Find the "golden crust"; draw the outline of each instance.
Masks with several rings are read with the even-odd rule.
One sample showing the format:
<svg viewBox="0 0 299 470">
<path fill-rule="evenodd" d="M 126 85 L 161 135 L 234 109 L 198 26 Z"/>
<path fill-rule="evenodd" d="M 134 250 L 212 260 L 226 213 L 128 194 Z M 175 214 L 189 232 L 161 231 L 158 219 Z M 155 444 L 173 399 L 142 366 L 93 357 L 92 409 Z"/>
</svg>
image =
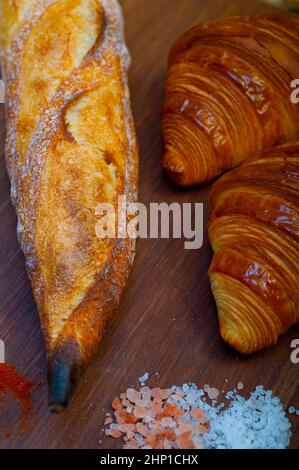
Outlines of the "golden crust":
<svg viewBox="0 0 299 470">
<path fill-rule="evenodd" d="M 209 274 L 218 309 L 221 334 L 224 340 L 245 355 L 275 344 L 281 334 L 285 333 L 292 325 L 299 322 L 299 294 L 298 290 L 299 276 L 299 143 L 274 148 L 258 158 L 253 159 L 225 175 L 213 186 L 211 197 L 213 212 L 209 228 L 209 236 L 214 255 Z"/>
<path fill-rule="evenodd" d="M 165 153 L 162 160 L 162 165 L 174 181 L 184 186 L 190 186 L 207 182 L 224 172 L 237 166 L 247 159 L 258 154 L 274 145 L 285 143 L 299 138 L 299 105 L 291 102 L 291 81 L 299 76 L 299 21 L 293 17 L 269 16 L 231 18 L 200 24 L 183 35 L 174 45 L 170 54 L 166 90 L 166 96 L 162 124 L 165 146 Z"/>
<path fill-rule="evenodd" d="M 133 122 L 130 108 L 127 75 L 129 56 L 124 43 L 121 10 L 116 0 L 70 0 L 54 1 L 47 0 L 36 2 L 14 2 L 18 7 L 26 6 L 27 17 L 22 17 L 21 10 L 5 9 L 6 1 L 0 1 L 2 13 L 1 25 L 11 25 L 1 37 L 2 51 L 2 63 L 7 86 L 7 110 L 8 130 L 6 150 L 8 167 L 12 185 L 12 197 L 18 216 L 18 236 L 26 258 L 26 263 L 39 311 L 49 359 L 52 388 L 50 400 L 54 406 L 67 401 L 70 390 L 61 390 L 73 385 L 57 383 L 63 369 L 73 383 L 78 380 L 82 368 L 95 352 L 106 328 L 108 321 L 119 302 L 134 257 L 135 243 L 127 239 L 101 239 L 96 236 L 96 209 L 99 203 L 111 203 L 117 212 L 118 195 L 125 195 L 129 203 L 137 199 L 137 148 Z"/>
</svg>

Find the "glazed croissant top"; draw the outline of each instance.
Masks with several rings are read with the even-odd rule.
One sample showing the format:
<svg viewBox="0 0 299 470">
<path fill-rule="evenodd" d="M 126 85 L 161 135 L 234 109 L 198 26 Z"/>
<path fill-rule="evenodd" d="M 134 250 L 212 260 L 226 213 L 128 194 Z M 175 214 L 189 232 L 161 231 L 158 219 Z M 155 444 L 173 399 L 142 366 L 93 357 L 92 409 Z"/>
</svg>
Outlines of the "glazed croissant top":
<svg viewBox="0 0 299 470">
<path fill-rule="evenodd" d="M 210 242 L 215 253 L 209 273 L 213 292 L 217 303 L 221 333 L 225 341 L 242 353 L 248 354 L 275 344 L 279 336 L 299 321 L 299 144 L 294 143 L 274 148 L 258 158 L 248 161 L 238 168 L 226 174 L 213 186 L 211 197 L 213 212 L 209 228 Z"/>
<path fill-rule="evenodd" d="M 292 90 L 291 81 L 299 77 L 299 19 L 279 16 L 261 16 L 259 17 L 231 18 L 199 25 L 187 32 L 176 42 L 170 54 L 163 122 L 163 129 L 165 144 L 165 152 L 162 163 L 167 172 L 177 183 L 187 186 L 207 182 L 223 172 L 236 166 L 248 158 L 258 154 L 274 145 L 294 140 L 299 137 L 299 106 L 292 103 L 290 97 Z"/>
</svg>

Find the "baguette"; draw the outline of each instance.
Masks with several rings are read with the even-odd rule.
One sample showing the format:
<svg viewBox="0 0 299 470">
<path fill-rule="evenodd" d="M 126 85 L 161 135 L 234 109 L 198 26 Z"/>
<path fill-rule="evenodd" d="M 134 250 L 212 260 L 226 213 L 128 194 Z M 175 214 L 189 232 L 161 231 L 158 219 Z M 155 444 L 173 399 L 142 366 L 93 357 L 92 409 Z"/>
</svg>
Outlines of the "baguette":
<svg viewBox="0 0 299 470">
<path fill-rule="evenodd" d="M 18 217 L 18 237 L 26 259 L 26 265 L 40 317 L 48 358 L 49 384 L 49 410 L 57 413 L 65 407 L 84 369 L 97 350 L 110 318 L 118 305 L 134 258 L 135 242 L 131 239 L 101 239 L 96 236 L 96 210 L 99 203 L 110 203 L 117 209 L 118 195 L 125 195 L 129 204 L 137 200 L 138 160 L 135 132 L 130 108 L 127 75 L 130 58 L 124 42 L 122 13 L 117 0 L 21 0 L 13 1 L 0 0 L 0 38 L 2 71 L 6 84 L 6 110 L 7 124 L 6 161 L 11 183 L 11 195 Z"/>
</svg>

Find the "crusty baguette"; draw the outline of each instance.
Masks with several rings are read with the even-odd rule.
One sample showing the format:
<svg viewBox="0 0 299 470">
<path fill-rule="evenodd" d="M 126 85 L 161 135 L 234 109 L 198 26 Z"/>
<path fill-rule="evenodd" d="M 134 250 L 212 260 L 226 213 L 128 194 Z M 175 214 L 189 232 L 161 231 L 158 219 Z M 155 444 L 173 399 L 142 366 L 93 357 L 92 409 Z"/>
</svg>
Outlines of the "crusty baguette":
<svg viewBox="0 0 299 470">
<path fill-rule="evenodd" d="M 2 55 L 2 68 L 6 83 L 7 142 L 6 147 L 7 166 L 11 182 L 11 193 L 18 217 L 18 237 L 26 258 L 26 264 L 39 312 L 49 360 L 49 403 L 51 411 L 58 411 L 65 406 L 84 368 L 96 351 L 111 316 L 118 304 L 127 280 L 130 266 L 134 258 L 135 243 L 129 239 L 101 239 L 96 236 L 96 209 L 99 203 L 111 203 L 117 209 L 118 195 L 126 195 L 129 203 L 137 199 L 137 147 L 129 100 L 127 70 L 130 59 L 124 43 L 122 14 L 117 0 L 18 0 L 14 1 L 0 0 L 0 39 Z"/>
</svg>

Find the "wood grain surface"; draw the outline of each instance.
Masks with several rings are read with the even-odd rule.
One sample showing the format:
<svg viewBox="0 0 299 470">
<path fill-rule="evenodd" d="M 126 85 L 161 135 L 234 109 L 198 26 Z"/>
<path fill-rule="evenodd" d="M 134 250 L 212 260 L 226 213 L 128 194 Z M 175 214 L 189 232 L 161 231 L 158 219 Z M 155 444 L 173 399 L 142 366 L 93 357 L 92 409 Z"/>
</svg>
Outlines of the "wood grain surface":
<svg viewBox="0 0 299 470">
<path fill-rule="evenodd" d="M 219 335 L 216 311 L 207 276 L 211 255 L 206 234 L 203 249 L 196 251 L 186 251 L 182 240 L 142 240 L 138 242 L 138 252 L 127 290 L 97 356 L 88 369 L 68 409 L 61 415 L 49 415 L 47 408 L 46 360 L 38 316 L 16 237 L 16 219 L 9 195 L 9 185 L 3 157 L 5 128 L 3 105 L 0 105 L 0 145 L 1 150 L 0 173 L 0 338 L 6 342 L 6 361 L 17 366 L 19 371 L 34 381 L 33 402 L 35 417 L 30 430 L 6 440 L 2 435 L 7 423 L 16 419 L 19 409 L 0 402 L 0 448 L 109 448 L 121 446 L 121 442 L 106 438 L 100 445 L 102 423 L 114 397 L 131 385 L 136 385 L 137 378 L 146 371 L 151 375 L 150 385 L 168 386 L 194 380 L 199 386 L 207 383 L 221 389 L 231 389 L 239 382 L 244 382 L 246 394 L 260 384 L 272 389 L 280 396 L 285 407 L 292 405 L 299 407 L 299 366 L 290 362 L 290 342 L 299 336 L 299 327 L 295 327 L 281 339 L 277 347 L 250 357 L 241 357 L 223 343 Z M 209 217 L 208 195 L 209 186 L 191 190 L 182 190 L 171 183 L 162 173 L 159 163 L 162 152 L 160 118 L 168 52 L 173 42 L 184 30 L 201 21 L 239 14 L 248 14 L 269 10 L 266 4 L 242 0 L 123 0 L 127 40 L 132 56 L 130 83 L 133 109 L 140 147 L 140 201 L 145 202 L 204 202 L 206 224 Z M 292 447 L 299 447 L 299 418 L 294 417 Z"/>
</svg>

